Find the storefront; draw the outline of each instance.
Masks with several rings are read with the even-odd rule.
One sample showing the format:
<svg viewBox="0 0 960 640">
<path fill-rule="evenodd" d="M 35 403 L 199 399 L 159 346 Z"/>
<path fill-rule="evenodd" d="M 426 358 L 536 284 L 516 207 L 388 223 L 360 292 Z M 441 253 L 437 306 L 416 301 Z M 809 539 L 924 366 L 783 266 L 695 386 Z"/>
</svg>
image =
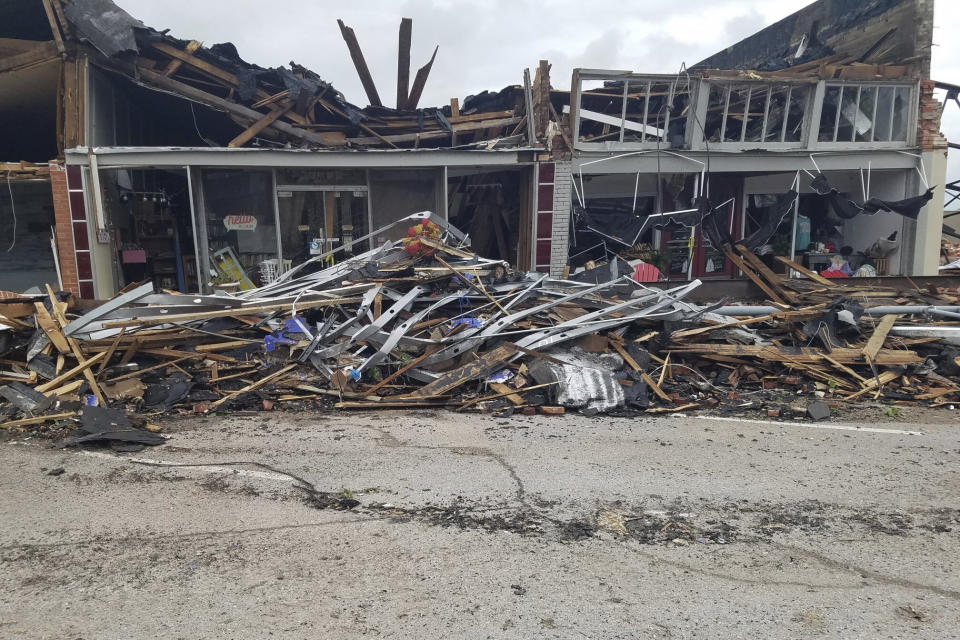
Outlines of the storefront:
<svg viewBox="0 0 960 640">
<path fill-rule="evenodd" d="M 67 163 L 82 168 L 84 201 L 76 205 L 87 222 L 95 297 L 106 298 L 133 282 L 151 278 L 157 288 L 193 292 L 209 292 L 216 288 L 243 290 L 268 283 L 287 270 L 321 254 L 340 248 L 336 260 L 405 236 L 407 228 L 389 225 L 414 212 L 430 211 L 461 226 L 494 257 L 506 259 L 526 270 L 533 263 L 532 233 L 536 191 L 531 186 L 536 165 L 532 152 L 510 151 L 313 152 L 245 149 L 150 149 L 102 148 L 91 154 L 80 150 L 67 151 Z"/>
</svg>

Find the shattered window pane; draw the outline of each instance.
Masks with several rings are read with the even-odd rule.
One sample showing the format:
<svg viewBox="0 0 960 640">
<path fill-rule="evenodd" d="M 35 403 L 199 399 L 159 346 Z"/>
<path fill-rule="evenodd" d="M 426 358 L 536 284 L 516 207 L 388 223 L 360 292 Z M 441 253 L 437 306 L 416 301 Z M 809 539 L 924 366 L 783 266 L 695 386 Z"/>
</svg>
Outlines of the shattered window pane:
<svg viewBox="0 0 960 640">
<path fill-rule="evenodd" d="M 873 138 L 874 118 L 874 111 L 876 104 L 876 87 L 862 87 L 860 91 L 859 106 L 859 116 L 861 119 L 861 123 L 856 130 L 856 142 L 871 142 Z"/>
<path fill-rule="evenodd" d="M 751 142 L 758 142 L 763 139 L 764 125 L 764 119 L 769 88 L 767 85 L 759 84 L 755 84 L 750 88 L 749 95 L 749 107 L 745 123 L 746 130 L 745 135 L 745 140 Z"/>
<path fill-rule="evenodd" d="M 840 101 L 841 86 L 828 86 L 826 89 L 822 107 L 818 140 L 822 142 L 832 142 L 834 139 L 834 135 L 836 123 L 836 118 Z"/>
<path fill-rule="evenodd" d="M 723 115 L 725 106 L 727 88 L 725 85 L 711 84 L 705 123 L 703 123 L 705 139 L 709 142 L 719 142 L 723 119 Z"/>
<path fill-rule="evenodd" d="M 894 87 L 885 86 L 878 89 L 876 116 L 874 127 L 874 141 L 883 142 L 891 140 L 891 129 L 893 110 Z"/>
<path fill-rule="evenodd" d="M 774 85 L 771 89 L 771 94 L 764 137 L 764 141 L 773 143 L 781 141 L 785 111 L 789 100 L 790 89 L 790 85 Z"/>
<path fill-rule="evenodd" d="M 740 142 L 743 129 L 745 111 L 747 106 L 747 102 L 749 90 L 749 85 L 735 85 L 730 87 L 729 99 L 727 110 L 726 125 L 723 134 L 723 141 L 728 142 Z"/>
<path fill-rule="evenodd" d="M 854 124 L 863 125 L 857 105 L 857 99 L 858 87 L 849 85 L 842 88 L 842 95 L 840 111 L 840 120 L 837 127 L 835 142 L 849 142 L 854 140 Z"/>
<path fill-rule="evenodd" d="M 790 101 L 788 114 L 784 139 L 785 142 L 798 142 L 802 140 L 803 132 L 803 127 L 809 96 L 810 86 L 793 86 L 790 95 Z"/>
<path fill-rule="evenodd" d="M 891 141 L 895 141 L 902 142 L 907 140 L 908 126 L 907 122 L 910 114 L 911 98 L 911 91 L 909 87 L 896 87 L 895 92 Z"/>
</svg>

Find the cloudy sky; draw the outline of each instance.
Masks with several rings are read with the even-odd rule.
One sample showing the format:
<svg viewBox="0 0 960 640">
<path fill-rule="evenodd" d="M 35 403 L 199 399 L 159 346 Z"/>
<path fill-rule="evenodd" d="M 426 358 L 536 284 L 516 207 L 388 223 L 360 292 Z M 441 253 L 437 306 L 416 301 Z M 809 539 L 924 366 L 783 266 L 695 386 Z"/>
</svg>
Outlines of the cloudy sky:
<svg viewBox="0 0 960 640">
<path fill-rule="evenodd" d="M 356 104 L 367 104 L 335 19 L 339 18 L 354 28 L 384 104 L 392 106 L 396 97 L 397 31 L 401 17 L 413 18 L 412 74 L 428 60 L 435 44 L 440 48 L 420 105 L 434 106 L 486 89 L 496 90 L 522 81 L 523 67 L 535 68 L 540 58 L 551 61 L 553 87 L 568 89 L 573 67 L 610 68 L 659 73 L 675 73 L 682 63 L 692 64 L 811 3 L 807 0 L 690 0 L 669 3 L 662 0 L 553 0 L 545 10 L 543 3 L 530 0 L 355 0 L 349 3 L 320 0 L 298 2 L 250 0 L 115 0 L 119 5 L 151 27 L 171 30 L 171 34 L 186 39 L 197 39 L 207 45 L 230 40 L 246 60 L 264 66 L 287 65 L 291 60 L 314 70 Z M 948 26 L 960 23 L 960 1 L 936 0 L 933 78 L 960 84 L 960 42 Z M 942 129 L 951 139 L 960 140 L 960 108 L 955 103 L 947 108 Z M 951 153 L 951 176 L 960 179 L 960 151 Z"/>
</svg>

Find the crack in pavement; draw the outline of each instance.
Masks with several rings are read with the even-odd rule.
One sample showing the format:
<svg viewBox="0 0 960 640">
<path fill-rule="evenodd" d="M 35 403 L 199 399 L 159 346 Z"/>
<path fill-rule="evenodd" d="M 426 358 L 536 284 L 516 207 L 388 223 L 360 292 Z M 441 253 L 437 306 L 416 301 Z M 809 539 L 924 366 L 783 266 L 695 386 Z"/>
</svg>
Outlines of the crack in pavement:
<svg viewBox="0 0 960 640">
<path fill-rule="evenodd" d="M 955 600 L 960 600 L 960 592 L 891 576 L 858 565 L 837 560 L 822 553 L 755 537 L 754 542 L 766 542 L 784 550 L 788 550 L 812 559 L 829 568 L 857 575 L 862 580 L 868 578 L 877 584 L 897 586 L 929 592 Z M 650 559 L 657 563 L 663 564 L 692 573 L 742 584 L 768 586 L 793 586 L 820 589 L 843 590 L 857 590 L 873 586 L 868 582 L 854 585 L 824 584 L 800 581 L 778 580 L 745 577 L 703 568 L 684 562 L 665 558 L 652 551 L 646 551 L 628 541 L 620 541 L 620 545 L 635 553 Z"/>
</svg>

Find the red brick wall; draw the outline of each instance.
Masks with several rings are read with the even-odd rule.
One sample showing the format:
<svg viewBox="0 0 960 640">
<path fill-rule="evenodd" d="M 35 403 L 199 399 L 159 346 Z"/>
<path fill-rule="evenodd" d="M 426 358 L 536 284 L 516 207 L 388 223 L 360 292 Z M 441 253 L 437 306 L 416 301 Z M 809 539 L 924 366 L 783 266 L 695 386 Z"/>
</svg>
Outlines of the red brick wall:
<svg viewBox="0 0 960 640">
<path fill-rule="evenodd" d="M 62 165 L 51 163 L 50 168 L 50 177 L 55 217 L 56 238 L 58 251 L 58 257 L 64 289 L 78 296 L 80 290 L 77 274 L 72 224 L 67 183 L 66 169 Z"/>
<path fill-rule="evenodd" d="M 917 144 L 923 151 L 931 151 L 935 149 L 947 149 L 946 140 L 940 131 L 940 117 L 942 105 L 934 96 L 935 86 L 933 80 L 921 80 L 920 85 L 919 110 Z"/>
</svg>

